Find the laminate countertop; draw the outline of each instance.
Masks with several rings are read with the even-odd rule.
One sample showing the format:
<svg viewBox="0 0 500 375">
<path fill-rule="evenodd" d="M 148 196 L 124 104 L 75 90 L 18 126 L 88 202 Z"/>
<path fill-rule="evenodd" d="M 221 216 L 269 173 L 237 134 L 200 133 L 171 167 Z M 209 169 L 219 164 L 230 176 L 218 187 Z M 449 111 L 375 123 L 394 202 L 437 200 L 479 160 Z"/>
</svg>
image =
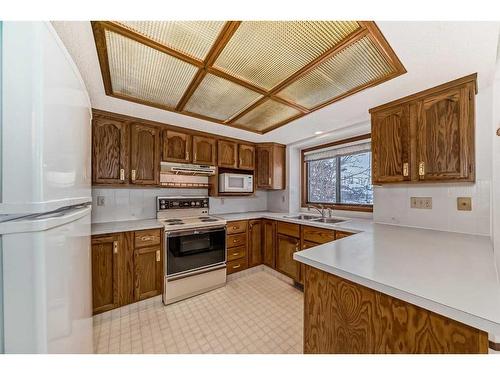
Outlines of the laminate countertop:
<svg viewBox="0 0 500 375">
<path fill-rule="evenodd" d="M 500 285 L 496 268 L 492 244 L 489 237 L 381 224 L 376 224 L 369 220 L 351 219 L 333 225 L 286 218 L 294 214 L 262 212 L 248 212 L 250 213 L 219 215 L 227 220 L 237 220 L 263 218 L 274 219 L 357 233 L 351 236 L 294 253 L 295 260 L 426 309 L 487 332 L 491 341 L 500 343 Z"/>
<path fill-rule="evenodd" d="M 144 219 L 142 220 L 138 220 L 120 221 L 97 223 L 92 223 L 91 228 L 91 235 L 97 235 L 115 233 L 148 229 L 164 228 L 164 225 L 156 219 Z"/>
</svg>

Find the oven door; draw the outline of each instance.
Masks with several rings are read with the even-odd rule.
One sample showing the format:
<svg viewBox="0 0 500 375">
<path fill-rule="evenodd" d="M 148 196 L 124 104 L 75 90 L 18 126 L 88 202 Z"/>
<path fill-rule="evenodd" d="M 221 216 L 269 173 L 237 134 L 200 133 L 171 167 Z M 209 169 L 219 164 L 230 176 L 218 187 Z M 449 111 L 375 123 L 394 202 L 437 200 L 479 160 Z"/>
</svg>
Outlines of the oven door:
<svg viewBox="0 0 500 375">
<path fill-rule="evenodd" d="M 166 257 L 165 272 L 167 279 L 170 277 L 193 272 L 198 272 L 203 269 L 225 264 L 226 260 L 226 227 L 207 227 L 209 228 L 175 231 L 166 233 Z"/>
</svg>

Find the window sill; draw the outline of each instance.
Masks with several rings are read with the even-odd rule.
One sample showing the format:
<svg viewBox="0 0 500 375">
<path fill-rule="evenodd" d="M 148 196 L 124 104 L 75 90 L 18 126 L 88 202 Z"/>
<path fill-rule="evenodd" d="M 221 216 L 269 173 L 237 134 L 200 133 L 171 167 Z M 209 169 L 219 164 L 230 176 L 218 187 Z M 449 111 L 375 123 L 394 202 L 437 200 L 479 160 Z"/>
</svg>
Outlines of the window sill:
<svg viewBox="0 0 500 375">
<path fill-rule="evenodd" d="M 325 208 L 329 208 L 333 210 L 344 210 L 348 211 L 369 212 L 373 212 L 373 205 L 369 205 L 343 204 L 320 204 Z M 320 205 L 317 203 L 309 203 L 307 204 L 314 207 L 318 207 Z M 307 209 L 307 206 L 301 208 L 306 209 Z"/>
</svg>

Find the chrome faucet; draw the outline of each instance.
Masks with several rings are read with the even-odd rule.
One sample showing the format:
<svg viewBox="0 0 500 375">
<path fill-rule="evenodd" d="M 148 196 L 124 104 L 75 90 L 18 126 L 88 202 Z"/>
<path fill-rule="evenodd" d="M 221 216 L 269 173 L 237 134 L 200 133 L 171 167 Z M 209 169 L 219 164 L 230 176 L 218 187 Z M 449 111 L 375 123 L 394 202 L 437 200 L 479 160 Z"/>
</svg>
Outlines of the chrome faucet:
<svg viewBox="0 0 500 375">
<path fill-rule="evenodd" d="M 309 205 L 307 207 L 309 212 L 311 208 L 312 208 L 316 210 L 320 213 L 322 218 L 326 217 L 325 216 L 326 210 L 322 204 L 317 205 L 321 208 L 315 207 L 317 206 Z M 331 216 L 331 211 L 330 214 Z"/>
</svg>

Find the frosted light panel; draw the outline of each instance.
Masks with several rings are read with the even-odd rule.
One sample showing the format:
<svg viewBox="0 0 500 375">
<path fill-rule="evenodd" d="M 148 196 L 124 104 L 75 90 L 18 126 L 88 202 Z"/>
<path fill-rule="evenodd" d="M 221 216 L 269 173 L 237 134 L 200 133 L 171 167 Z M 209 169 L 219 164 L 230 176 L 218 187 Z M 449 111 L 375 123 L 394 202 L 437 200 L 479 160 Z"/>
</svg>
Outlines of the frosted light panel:
<svg viewBox="0 0 500 375">
<path fill-rule="evenodd" d="M 370 83 L 388 76 L 395 71 L 376 46 L 370 37 L 364 37 L 357 42 L 347 47 L 340 52 L 324 62 L 314 69 L 281 91 L 278 96 L 297 103 L 310 109 L 361 86 Z"/>
<path fill-rule="evenodd" d="M 199 114 L 220 120 L 227 120 L 239 113 L 252 104 L 258 99 L 262 97 L 260 94 L 232 82 L 211 74 L 207 74 L 188 102 L 184 109 L 189 112 Z"/>
<path fill-rule="evenodd" d="M 267 100 L 246 114 L 236 121 L 236 125 L 243 126 L 258 131 L 264 131 L 272 126 L 299 114 L 301 113 L 294 108 L 280 103 L 273 100 Z"/>
<path fill-rule="evenodd" d="M 167 107 L 174 108 L 189 85 L 197 70 L 194 66 L 113 32 L 106 30 L 105 33 L 111 81 L 113 92 Z"/>
<path fill-rule="evenodd" d="M 241 79 L 246 80 L 265 89 L 270 89 L 339 43 L 348 35 L 360 28 L 359 22 L 353 21 L 244 21 L 239 27 L 216 61 L 214 66 Z"/>
<path fill-rule="evenodd" d="M 225 23 L 224 21 L 119 21 L 120 24 L 166 46 L 203 61 L 222 29 Z"/>
</svg>

